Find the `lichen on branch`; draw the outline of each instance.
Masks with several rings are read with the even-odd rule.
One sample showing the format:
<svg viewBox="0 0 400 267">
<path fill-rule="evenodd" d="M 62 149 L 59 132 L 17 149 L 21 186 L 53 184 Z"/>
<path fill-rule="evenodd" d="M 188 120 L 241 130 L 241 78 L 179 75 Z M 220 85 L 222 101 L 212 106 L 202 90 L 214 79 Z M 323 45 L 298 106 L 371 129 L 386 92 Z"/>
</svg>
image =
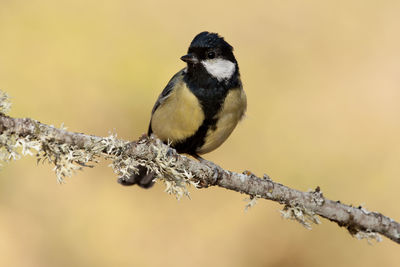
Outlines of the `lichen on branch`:
<svg viewBox="0 0 400 267">
<path fill-rule="evenodd" d="M 189 196 L 189 187 L 204 188 L 211 186 L 217 186 L 242 193 L 247 194 L 250 198 L 247 209 L 253 206 L 258 199 L 262 198 L 274 201 L 284 205 L 282 213 L 283 217 L 297 221 L 307 228 L 311 228 L 311 224 L 320 224 L 319 216 L 336 223 L 340 226 L 346 228 L 350 234 L 359 239 L 363 238 L 379 240 L 381 234 L 400 244 L 400 224 L 392 219 L 377 212 L 370 212 L 362 207 L 355 207 L 327 199 L 322 193 L 319 187 L 312 191 L 304 192 L 296 190 L 276 182 L 266 175 L 260 178 L 248 171 L 237 173 L 226 170 L 211 162 L 205 161 L 199 161 L 179 154 L 173 149 L 153 136 L 142 136 L 139 140 L 132 142 L 119 139 L 116 135 L 101 137 L 68 131 L 62 127 L 58 128 L 44 124 L 30 118 L 12 118 L 4 114 L 11 108 L 7 95 L 0 91 L 0 161 L 5 162 L 18 159 L 23 155 L 35 155 L 39 162 L 47 162 L 54 165 L 54 170 L 59 182 L 63 182 L 65 178 L 86 167 L 91 167 L 102 158 L 112 161 L 111 166 L 120 179 L 138 171 L 138 166 L 146 166 L 148 170 L 155 174 L 155 180 L 165 184 L 167 193 L 174 195 L 179 199 L 183 196 Z"/>
</svg>

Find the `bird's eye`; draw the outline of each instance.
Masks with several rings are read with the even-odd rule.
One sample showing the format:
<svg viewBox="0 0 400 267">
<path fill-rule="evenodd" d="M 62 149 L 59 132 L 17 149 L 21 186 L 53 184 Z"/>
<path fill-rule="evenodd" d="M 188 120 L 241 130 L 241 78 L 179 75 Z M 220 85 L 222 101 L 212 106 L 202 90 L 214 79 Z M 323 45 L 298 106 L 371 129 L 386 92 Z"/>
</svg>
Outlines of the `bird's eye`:
<svg viewBox="0 0 400 267">
<path fill-rule="evenodd" d="M 215 52 L 211 52 L 213 51 L 207 53 L 207 55 L 208 59 L 212 59 L 215 58 Z"/>
</svg>

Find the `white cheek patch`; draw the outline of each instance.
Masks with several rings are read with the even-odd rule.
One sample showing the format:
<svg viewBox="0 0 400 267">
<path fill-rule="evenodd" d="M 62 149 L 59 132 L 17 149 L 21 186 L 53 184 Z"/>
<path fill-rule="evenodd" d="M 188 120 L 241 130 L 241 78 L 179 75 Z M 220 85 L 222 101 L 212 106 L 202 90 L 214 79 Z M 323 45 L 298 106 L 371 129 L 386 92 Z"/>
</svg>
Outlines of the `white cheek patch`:
<svg viewBox="0 0 400 267">
<path fill-rule="evenodd" d="M 209 74 L 216 78 L 219 81 L 230 79 L 234 73 L 236 69 L 236 67 L 235 63 L 225 59 L 218 58 L 216 59 L 210 59 L 201 61 L 201 62 Z"/>
</svg>

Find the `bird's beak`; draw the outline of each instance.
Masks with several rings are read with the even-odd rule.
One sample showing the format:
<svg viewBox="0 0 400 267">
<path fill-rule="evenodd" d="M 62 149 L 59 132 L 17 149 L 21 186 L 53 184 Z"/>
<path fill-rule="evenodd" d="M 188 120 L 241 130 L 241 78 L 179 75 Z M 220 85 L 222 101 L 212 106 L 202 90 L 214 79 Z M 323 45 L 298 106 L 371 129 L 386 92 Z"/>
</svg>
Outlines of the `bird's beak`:
<svg viewBox="0 0 400 267">
<path fill-rule="evenodd" d="M 199 62 L 198 58 L 193 54 L 191 53 L 188 54 L 181 57 L 181 60 L 187 63 L 195 64 Z"/>
</svg>

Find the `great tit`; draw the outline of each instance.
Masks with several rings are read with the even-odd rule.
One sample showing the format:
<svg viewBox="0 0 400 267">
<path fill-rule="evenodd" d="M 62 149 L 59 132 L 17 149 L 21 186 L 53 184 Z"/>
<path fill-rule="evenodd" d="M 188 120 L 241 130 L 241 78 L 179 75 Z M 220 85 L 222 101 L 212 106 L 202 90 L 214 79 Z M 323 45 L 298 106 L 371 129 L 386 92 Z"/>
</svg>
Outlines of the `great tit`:
<svg viewBox="0 0 400 267">
<path fill-rule="evenodd" d="M 246 96 L 241 83 L 238 64 L 233 53 L 233 47 L 217 34 L 205 31 L 198 34 L 191 43 L 187 54 L 180 58 L 188 65 L 173 76 L 158 98 L 152 110 L 152 114 L 148 130 L 148 135 L 153 134 L 164 142 L 168 143 L 180 153 L 186 153 L 199 159 L 200 154 L 207 153 L 219 147 L 229 136 L 244 115 L 247 105 Z M 142 187 L 147 188 L 153 185 L 154 174 L 148 172 L 146 167 L 139 165 L 139 173 L 134 174 L 130 177 L 120 178 L 119 182 L 124 185 L 130 185 L 137 184 Z"/>
</svg>

